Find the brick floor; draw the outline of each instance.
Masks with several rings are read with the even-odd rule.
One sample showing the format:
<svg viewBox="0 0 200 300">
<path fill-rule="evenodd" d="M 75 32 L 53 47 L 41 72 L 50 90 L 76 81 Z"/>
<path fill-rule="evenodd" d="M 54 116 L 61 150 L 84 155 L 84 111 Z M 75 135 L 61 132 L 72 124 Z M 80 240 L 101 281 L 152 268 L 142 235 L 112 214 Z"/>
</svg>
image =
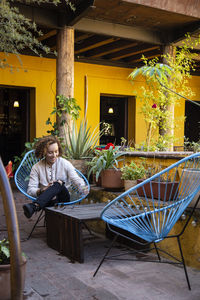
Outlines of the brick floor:
<svg viewBox="0 0 200 300">
<path fill-rule="evenodd" d="M 102 239 L 94 240 L 86 245 L 85 250 L 85 262 L 82 264 L 76 263 L 72 264 L 68 258 L 59 254 L 58 252 L 48 247 L 46 243 L 46 229 L 42 227 L 36 229 L 31 240 L 24 241 L 28 234 L 35 220 L 35 216 L 29 220 L 24 217 L 22 210 L 22 204 L 28 201 L 24 196 L 13 188 L 14 196 L 16 202 L 16 206 L 21 238 L 21 247 L 28 259 L 27 263 L 26 278 L 24 296 L 24 300 L 36 300 L 44 299 L 51 300 L 55 299 L 64 300 L 144 300 L 180 300 L 200 300 L 200 271 L 189 268 L 188 269 L 192 290 L 188 290 L 183 269 L 179 267 L 166 264 L 159 264 L 135 261 L 106 261 L 101 268 L 95 278 L 92 276 L 102 256 L 110 243 L 107 239 Z M 0 228 L 5 230 L 5 219 L 2 207 L 2 202 L 0 198 Z M 118 253 L 122 247 L 117 247 L 113 250 Z"/>
</svg>

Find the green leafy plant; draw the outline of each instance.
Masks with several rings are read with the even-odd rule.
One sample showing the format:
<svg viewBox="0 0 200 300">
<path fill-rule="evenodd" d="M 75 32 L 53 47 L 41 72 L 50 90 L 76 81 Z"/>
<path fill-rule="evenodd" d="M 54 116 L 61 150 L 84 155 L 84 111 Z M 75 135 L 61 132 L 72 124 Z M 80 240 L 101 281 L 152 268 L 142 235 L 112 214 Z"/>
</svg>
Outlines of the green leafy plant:
<svg viewBox="0 0 200 300">
<path fill-rule="evenodd" d="M 72 120 L 76 120 L 79 118 L 81 109 L 77 102 L 75 98 L 68 98 L 63 95 L 58 95 L 57 98 L 58 106 L 53 108 L 53 112 L 52 110 L 51 114 L 52 115 L 56 114 L 57 117 L 61 118 L 61 117 L 63 113 L 68 114 L 71 116 Z M 61 125 L 61 127 L 65 125 L 66 121 L 65 119 L 62 119 L 59 125 L 58 122 L 56 122 L 52 123 L 52 122 L 49 117 L 46 122 L 46 125 L 51 125 L 52 127 L 52 129 L 51 130 L 47 130 L 47 133 L 58 136 L 59 134 L 59 128 Z"/>
<path fill-rule="evenodd" d="M 64 140 L 63 145 L 64 143 L 64 152 L 67 158 L 74 159 L 81 159 L 91 157 L 97 144 L 98 143 L 100 138 L 104 131 L 102 129 L 99 133 L 98 127 L 99 129 L 99 124 L 92 132 L 90 126 L 88 126 L 86 121 L 82 120 L 79 127 L 78 128 L 78 124 L 74 121 L 71 129 L 68 125 L 66 130 L 64 130 L 65 134 Z"/>
<path fill-rule="evenodd" d="M 169 149 L 174 137 L 173 132 L 175 126 L 174 122 L 173 107 L 175 104 L 179 104 L 180 96 L 183 97 L 191 98 L 194 94 L 188 84 L 188 79 L 191 77 L 190 72 L 195 66 L 194 62 L 195 54 L 191 52 L 192 48 L 200 43 L 199 39 L 192 41 L 188 35 L 186 41 L 180 48 L 174 48 L 173 54 L 168 54 L 162 56 L 166 63 L 159 63 L 157 58 L 152 60 L 147 60 L 143 55 L 144 66 L 135 69 L 130 75 L 131 79 L 135 80 L 138 75 L 142 75 L 145 79 L 145 85 L 141 87 L 141 91 L 135 94 L 142 102 L 141 114 L 143 114 L 146 125 L 147 133 L 146 137 L 147 152 L 152 145 L 157 146 L 158 150 L 164 150 Z"/>
<path fill-rule="evenodd" d="M 126 165 L 121 168 L 122 175 L 122 179 L 127 180 L 135 180 L 139 179 L 144 178 L 145 174 L 145 169 L 143 165 L 141 164 L 137 165 L 136 163 L 132 162 L 131 163 Z"/>
<path fill-rule="evenodd" d="M 12 53 L 16 55 L 21 63 L 19 55 L 23 49 L 28 48 L 36 54 L 36 55 L 41 56 L 42 52 L 45 53 L 49 53 L 51 52 L 50 48 L 44 45 L 38 38 L 43 35 L 41 31 L 37 28 L 36 24 L 19 12 L 19 9 L 15 5 L 22 0 L 13 1 L 2 0 L 0 2 L 0 34 L 1 38 L 0 43 L 0 52 L 5 52 L 5 58 L 1 59 L 0 57 L 0 68 L 10 67 L 12 71 L 12 66 L 7 61 L 8 53 Z M 28 0 L 24 2 L 30 5 L 37 4 L 48 3 L 51 5 L 56 5 L 62 2 L 59 0 Z M 66 5 L 70 6 L 70 9 L 74 11 L 75 7 L 71 1 L 65 0 Z M 56 54 L 56 52 L 53 53 Z"/>
<path fill-rule="evenodd" d="M 1 265 L 5 264 L 9 264 L 10 262 L 10 257 L 9 242 L 5 237 L 3 240 L 0 240 L 0 263 Z"/>
<path fill-rule="evenodd" d="M 34 138 L 33 142 L 26 142 L 25 145 L 25 149 L 21 154 L 20 156 L 14 156 L 13 171 L 17 170 L 18 167 L 24 157 L 27 152 L 33 149 L 35 144 L 39 139 L 40 138 Z"/>
<path fill-rule="evenodd" d="M 200 140 L 196 142 L 192 141 L 191 143 L 187 138 L 185 138 L 184 143 L 184 150 L 188 151 L 199 152 L 200 152 Z"/>
<path fill-rule="evenodd" d="M 120 147 L 116 147 L 110 146 L 109 149 L 99 150 L 95 150 L 95 155 L 89 164 L 88 178 L 92 172 L 94 174 L 96 175 L 96 181 L 97 181 L 99 177 L 101 172 L 106 169 L 113 168 L 117 169 L 119 161 L 123 160 L 122 159 L 118 159 L 123 155 L 123 152 L 119 151 Z"/>
<path fill-rule="evenodd" d="M 4 239 L 0 240 L 0 265 L 5 265 L 10 264 L 10 253 L 9 240 L 6 238 L 2 238 Z M 23 251 L 22 254 L 22 255 L 26 260 L 26 256 Z"/>
</svg>

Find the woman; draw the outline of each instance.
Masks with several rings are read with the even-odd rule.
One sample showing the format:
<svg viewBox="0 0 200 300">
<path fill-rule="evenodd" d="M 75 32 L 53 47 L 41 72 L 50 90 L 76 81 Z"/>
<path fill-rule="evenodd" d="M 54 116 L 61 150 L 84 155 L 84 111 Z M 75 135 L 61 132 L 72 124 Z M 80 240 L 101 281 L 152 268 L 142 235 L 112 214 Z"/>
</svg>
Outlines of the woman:
<svg viewBox="0 0 200 300">
<path fill-rule="evenodd" d="M 56 137 L 52 136 L 47 136 L 42 138 L 36 143 L 35 148 L 35 153 L 36 157 L 42 159 L 33 166 L 30 174 L 30 178 L 28 186 L 27 193 L 32 196 L 38 198 L 32 203 L 23 205 L 24 214 L 28 219 L 32 216 L 34 212 L 41 210 L 47 206 L 51 206 L 59 202 L 70 202 L 70 195 L 68 191 L 69 186 L 71 181 L 75 184 L 82 193 L 87 193 L 88 191 L 83 179 L 79 177 L 75 169 L 71 163 L 65 159 L 61 157 L 62 153 L 62 149 L 59 141 Z"/>
</svg>

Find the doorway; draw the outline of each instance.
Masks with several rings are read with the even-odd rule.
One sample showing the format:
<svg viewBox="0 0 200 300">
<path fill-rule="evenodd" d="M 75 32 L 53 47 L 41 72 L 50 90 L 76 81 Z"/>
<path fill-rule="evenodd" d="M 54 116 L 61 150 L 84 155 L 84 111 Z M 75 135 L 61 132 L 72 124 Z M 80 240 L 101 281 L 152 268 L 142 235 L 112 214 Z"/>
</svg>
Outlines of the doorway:
<svg viewBox="0 0 200 300">
<path fill-rule="evenodd" d="M 100 144 L 104 145 L 108 143 L 113 143 L 116 145 L 121 145 L 121 137 L 128 138 L 128 98 L 126 97 L 108 96 L 101 96 L 100 99 L 100 116 L 101 128 L 104 128 L 105 132 L 105 133 L 100 139 Z"/>
<path fill-rule="evenodd" d="M 24 145 L 26 141 L 29 141 L 30 135 L 30 88 L 6 87 L 0 86 L 0 154 L 4 165 L 6 165 L 11 159 L 13 162 L 14 156 L 19 156 L 24 150 Z"/>
<path fill-rule="evenodd" d="M 185 124 L 185 137 L 191 142 L 198 142 L 200 139 L 200 107 L 188 101 L 186 101 L 185 104 L 185 115 L 186 119 Z"/>
</svg>

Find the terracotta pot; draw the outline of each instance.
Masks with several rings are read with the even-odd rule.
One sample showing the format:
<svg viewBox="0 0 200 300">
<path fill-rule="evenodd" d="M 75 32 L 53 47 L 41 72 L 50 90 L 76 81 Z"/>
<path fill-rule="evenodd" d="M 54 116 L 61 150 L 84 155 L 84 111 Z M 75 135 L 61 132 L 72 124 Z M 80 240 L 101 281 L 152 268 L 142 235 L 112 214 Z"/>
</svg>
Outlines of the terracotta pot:
<svg viewBox="0 0 200 300">
<path fill-rule="evenodd" d="M 152 181 L 152 185 L 153 195 L 155 199 L 158 199 L 159 193 L 158 185 L 160 184 L 160 200 L 164 200 L 168 201 L 170 196 L 173 198 L 177 191 L 177 190 L 179 183 L 180 182 L 173 182 L 175 183 L 169 182 L 167 184 L 167 188 L 165 182 L 160 182 Z M 150 183 L 146 183 L 144 187 L 145 191 L 147 197 L 149 198 L 153 197 L 151 195 Z M 141 196 L 145 196 L 142 188 L 139 188 L 138 190 L 138 194 Z M 140 183 L 145 180 L 141 179 L 138 179 L 137 182 Z M 166 192 L 166 197 L 165 195 Z"/>
<path fill-rule="evenodd" d="M 124 180 L 124 185 L 125 191 L 126 191 L 136 185 L 137 185 L 137 180 Z"/>
<path fill-rule="evenodd" d="M 11 295 L 10 278 L 10 264 L 6 265 L 0 265 L 0 299 L 3 300 L 9 300 L 11 299 Z M 23 255 L 22 258 L 21 266 L 22 276 L 22 287 L 24 290 L 25 277 L 26 267 L 26 263 L 27 261 L 25 257 Z"/>
<path fill-rule="evenodd" d="M 121 178 L 122 174 L 120 169 L 117 169 L 117 170 L 113 168 L 114 169 L 107 169 L 102 171 L 101 174 L 101 186 L 106 189 L 111 190 L 122 190 L 124 187 L 124 182 Z"/>
</svg>

